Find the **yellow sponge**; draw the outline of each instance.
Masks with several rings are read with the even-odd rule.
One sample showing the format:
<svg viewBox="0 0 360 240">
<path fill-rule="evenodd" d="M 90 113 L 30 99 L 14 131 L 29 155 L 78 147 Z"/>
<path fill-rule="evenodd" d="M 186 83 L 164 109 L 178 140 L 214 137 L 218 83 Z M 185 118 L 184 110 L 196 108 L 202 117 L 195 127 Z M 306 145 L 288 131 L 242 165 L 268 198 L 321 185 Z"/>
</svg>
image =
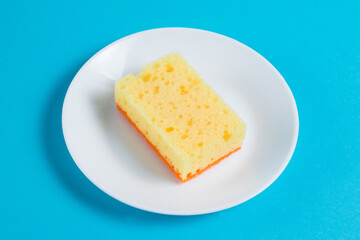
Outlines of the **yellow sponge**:
<svg viewBox="0 0 360 240">
<path fill-rule="evenodd" d="M 115 102 L 119 109 L 147 140 L 154 149 L 170 167 L 178 178 L 183 182 L 198 174 L 241 147 L 246 131 L 245 124 L 216 93 L 183 58 L 180 54 L 172 53 L 157 60 L 144 67 L 140 73 L 135 76 L 131 74 L 124 77 L 115 83 Z"/>
</svg>

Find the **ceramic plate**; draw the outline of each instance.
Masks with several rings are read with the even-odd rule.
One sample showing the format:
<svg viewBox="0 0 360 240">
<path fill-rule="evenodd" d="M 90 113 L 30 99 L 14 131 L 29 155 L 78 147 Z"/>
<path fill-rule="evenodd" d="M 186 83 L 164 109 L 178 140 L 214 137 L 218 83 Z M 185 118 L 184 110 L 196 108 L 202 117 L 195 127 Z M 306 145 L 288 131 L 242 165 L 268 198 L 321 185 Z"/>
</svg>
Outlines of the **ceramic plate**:
<svg viewBox="0 0 360 240">
<path fill-rule="evenodd" d="M 95 54 L 79 71 L 73 80 L 68 90 L 64 101 L 62 117 L 63 132 L 67 146 L 74 160 L 83 173 L 98 187 L 106 193 L 122 202 L 137 208 L 157 213 L 179 215 L 191 215 L 215 212 L 235 206 L 255 196 L 269 186 L 281 173 L 287 165 L 293 153 L 297 140 L 299 123 L 295 100 L 286 82 L 276 69 L 265 59 L 255 51 L 235 40 L 219 34 L 202 30 L 183 28 L 160 28 L 137 33 L 118 40 Z M 114 82 L 129 73 L 138 73 L 141 67 L 171 52 L 179 52 L 238 114 L 247 123 L 247 134 L 241 150 L 233 154 L 199 176 L 185 183 L 180 183 L 168 168 L 136 131 L 117 110 L 114 101 Z"/>
</svg>

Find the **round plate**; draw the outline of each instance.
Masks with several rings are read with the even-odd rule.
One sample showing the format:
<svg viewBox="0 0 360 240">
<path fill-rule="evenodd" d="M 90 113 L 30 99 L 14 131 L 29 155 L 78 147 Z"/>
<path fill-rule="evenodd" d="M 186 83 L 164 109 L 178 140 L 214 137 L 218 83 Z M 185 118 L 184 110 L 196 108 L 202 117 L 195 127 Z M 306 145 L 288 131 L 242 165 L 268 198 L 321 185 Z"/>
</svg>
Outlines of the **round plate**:
<svg viewBox="0 0 360 240">
<path fill-rule="evenodd" d="M 74 160 L 83 173 L 98 187 L 106 193 L 122 202 L 137 208 L 157 213 L 179 215 L 192 215 L 214 212 L 235 206 L 255 196 L 269 186 L 282 172 L 291 158 L 297 141 L 298 131 L 298 115 L 295 100 L 285 81 L 276 69 L 258 53 L 237 41 L 219 34 L 202 30 L 183 28 L 160 28 L 137 33 L 121 39 L 109 45 L 96 54 L 82 67 L 73 80 L 68 90 L 64 101 L 62 117 L 63 132 L 67 146 Z M 180 183 L 168 168 L 148 145 L 145 141 L 117 110 L 114 101 L 114 82 L 129 73 L 138 73 L 141 67 L 171 52 L 179 52 L 238 114 L 247 123 L 247 133 L 241 150 L 233 154 L 199 176 L 185 183 Z"/>
</svg>

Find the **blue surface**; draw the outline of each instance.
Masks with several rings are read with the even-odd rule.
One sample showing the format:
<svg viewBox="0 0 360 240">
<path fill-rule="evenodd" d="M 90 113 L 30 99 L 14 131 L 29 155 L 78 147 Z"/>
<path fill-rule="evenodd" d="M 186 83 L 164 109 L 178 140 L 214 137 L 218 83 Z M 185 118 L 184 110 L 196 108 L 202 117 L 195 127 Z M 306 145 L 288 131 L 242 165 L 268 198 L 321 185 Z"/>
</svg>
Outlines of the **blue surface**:
<svg viewBox="0 0 360 240">
<path fill-rule="evenodd" d="M 255 1 L 211 1 L 206 5 L 201 1 L 195 1 L 191 4 L 181 1 L 146 2 L 136 1 L 30 1 L 22 2 L 1 0 L 0 5 L 0 58 L 1 86 L 0 90 L 1 122 L 0 148 L 1 152 L 0 179 L 0 239 L 66 239 L 149 238 L 164 239 L 168 236 L 178 239 L 185 237 L 261 239 L 360 239 L 360 1 L 300 1 L 296 3 L 269 1 L 262 3 Z M 73 162 L 64 143 L 61 127 L 61 108 L 66 89 L 79 68 L 95 53 L 108 44 L 122 37 L 142 30 L 168 26 L 177 26 L 199 28 L 216 32 L 232 37 L 256 50 L 271 62 L 282 74 L 292 90 L 298 105 L 300 121 L 300 129 L 297 147 L 290 163 L 278 180 L 261 194 L 241 205 L 218 213 L 189 217 L 165 216 L 146 212 L 129 207 L 107 196 L 86 179 Z"/>
</svg>

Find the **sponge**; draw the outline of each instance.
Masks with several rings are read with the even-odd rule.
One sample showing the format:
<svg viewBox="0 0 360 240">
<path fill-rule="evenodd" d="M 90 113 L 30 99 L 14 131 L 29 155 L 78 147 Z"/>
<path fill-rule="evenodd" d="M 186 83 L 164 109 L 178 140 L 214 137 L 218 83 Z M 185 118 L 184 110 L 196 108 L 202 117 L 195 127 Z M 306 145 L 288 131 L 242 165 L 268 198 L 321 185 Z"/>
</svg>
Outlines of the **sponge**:
<svg viewBox="0 0 360 240">
<path fill-rule="evenodd" d="M 240 149 L 245 136 L 246 128 L 245 124 L 236 114 L 220 97 L 199 75 L 186 61 L 179 53 L 171 53 L 149 64 L 136 76 L 131 74 L 124 77 L 115 83 L 115 102 L 118 108 L 146 139 L 154 149 L 168 165 L 179 179 L 183 182 L 202 172 L 236 150 Z"/>
</svg>

